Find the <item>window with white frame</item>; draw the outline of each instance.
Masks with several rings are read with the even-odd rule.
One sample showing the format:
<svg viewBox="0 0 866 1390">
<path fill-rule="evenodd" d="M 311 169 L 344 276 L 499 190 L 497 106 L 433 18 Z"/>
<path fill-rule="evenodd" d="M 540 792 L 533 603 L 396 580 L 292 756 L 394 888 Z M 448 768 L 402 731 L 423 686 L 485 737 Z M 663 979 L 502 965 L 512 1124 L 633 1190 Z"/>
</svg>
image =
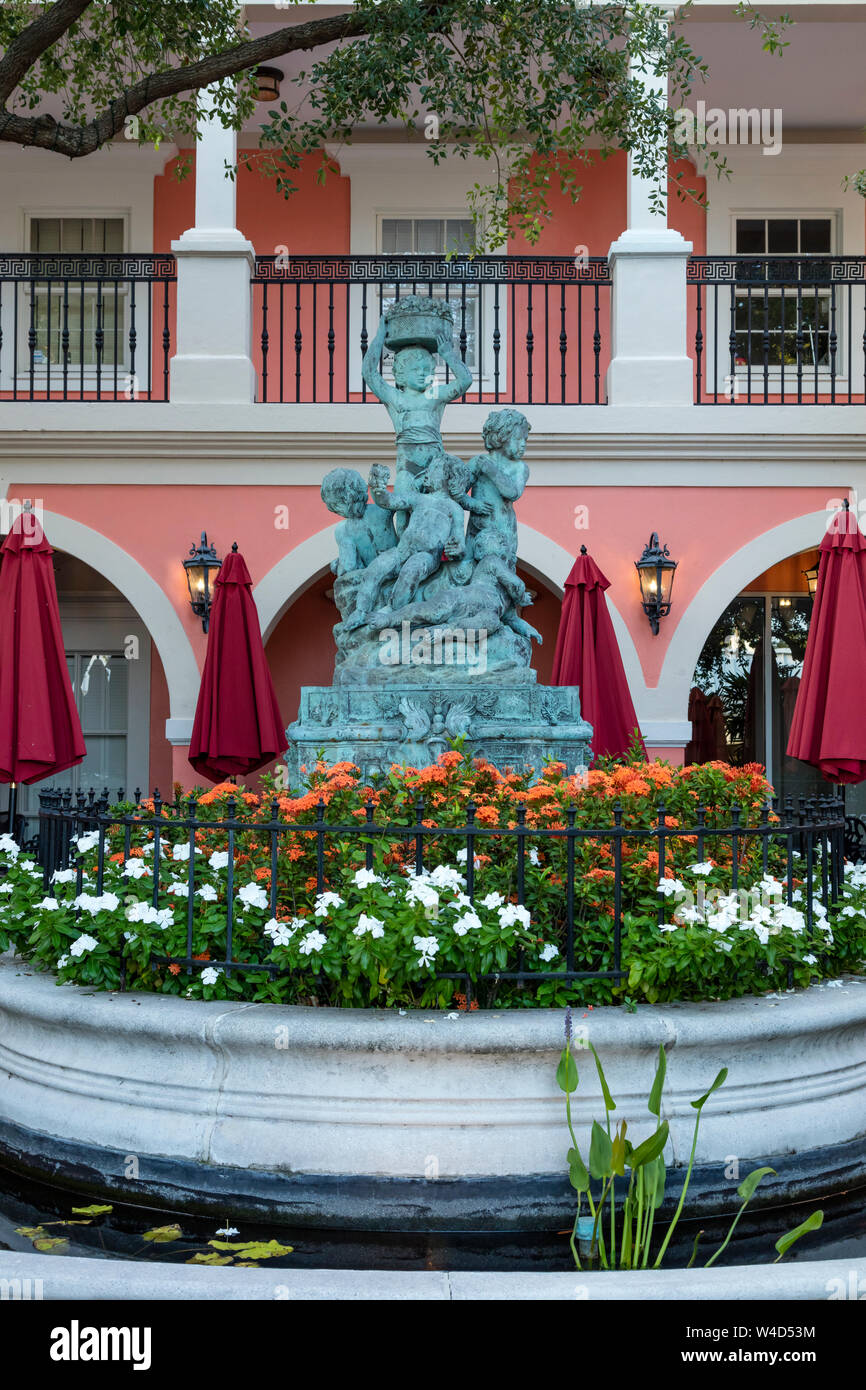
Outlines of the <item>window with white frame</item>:
<svg viewBox="0 0 866 1390">
<path fill-rule="evenodd" d="M 449 254 L 470 254 L 476 247 L 475 225 L 471 217 L 455 215 L 442 217 L 422 216 L 383 216 L 379 218 L 378 239 L 380 253 L 387 255 L 426 255 L 443 257 Z M 433 282 L 432 297 L 449 302 L 454 316 L 454 342 L 457 353 L 461 352 L 461 331 L 465 332 L 465 361 L 470 370 L 476 370 L 478 357 L 479 297 L 477 284 L 467 284 L 465 288 L 456 282 L 448 286 Z M 384 285 L 384 308 L 396 297 L 396 285 Z M 419 294 L 429 293 L 431 285 L 418 283 L 417 290 Z M 411 286 L 400 285 L 401 296 L 411 291 Z"/>
<path fill-rule="evenodd" d="M 55 280 L 35 279 L 33 289 L 34 366 L 39 370 L 49 366 L 94 369 L 100 361 L 105 366 L 123 365 L 126 344 L 125 323 L 126 287 L 109 280 L 104 283 L 59 274 Z M 28 216 L 28 251 L 44 257 L 123 253 L 126 248 L 126 219 L 122 216 L 37 215 Z M 27 318 L 22 346 L 23 370 L 29 367 L 30 306 L 25 307 Z M 101 329 L 101 352 L 97 336 Z"/>
<path fill-rule="evenodd" d="M 829 285 L 810 284 L 807 275 L 799 280 L 793 266 L 786 272 L 784 257 L 827 257 L 835 251 L 837 217 L 831 213 L 775 213 L 739 215 L 734 218 L 734 249 L 738 256 L 755 256 L 755 283 L 751 283 L 748 263 L 738 264 L 735 297 L 734 330 L 736 341 L 736 365 L 740 370 L 763 369 L 767 352 L 767 366 L 775 371 L 798 366 L 798 333 L 801 340 L 800 360 L 804 369 L 830 370 L 831 292 Z M 764 282 L 768 268 L 778 280 L 778 286 Z M 779 258 L 775 265 L 768 265 L 767 257 Z"/>
</svg>

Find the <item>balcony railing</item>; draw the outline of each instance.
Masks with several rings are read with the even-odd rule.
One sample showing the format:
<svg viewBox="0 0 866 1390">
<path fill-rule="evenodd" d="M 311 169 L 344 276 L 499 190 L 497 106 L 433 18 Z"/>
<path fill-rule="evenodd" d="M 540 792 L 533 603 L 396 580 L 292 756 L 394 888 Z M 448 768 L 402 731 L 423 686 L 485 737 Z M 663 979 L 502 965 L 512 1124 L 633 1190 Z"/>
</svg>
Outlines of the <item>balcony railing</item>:
<svg viewBox="0 0 866 1390">
<path fill-rule="evenodd" d="M 176 265 L 172 254 L 0 254 L 0 400 L 59 401 L 166 401 L 169 397 L 169 370 L 176 310 Z"/>
<path fill-rule="evenodd" d="M 696 404 L 863 404 L 866 369 L 866 257 L 736 255 L 727 257 L 693 256 L 688 263 L 689 337 L 694 347 Z"/>
<path fill-rule="evenodd" d="M 455 319 L 454 347 L 473 374 L 473 384 L 462 401 L 511 404 L 604 404 L 604 376 L 608 365 L 611 275 L 606 258 L 511 256 L 283 256 L 257 257 L 254 276 L 254 356 L 259 382 L 258 398 L 264 402 L 364 402 L 374 399 L 362 381 L 361 364 L 386 304 L 409 294 L 427 295 L 450 305 Z M 387 354 L 383 364 L 386 377 L 390 366 Z"/>
</svg>

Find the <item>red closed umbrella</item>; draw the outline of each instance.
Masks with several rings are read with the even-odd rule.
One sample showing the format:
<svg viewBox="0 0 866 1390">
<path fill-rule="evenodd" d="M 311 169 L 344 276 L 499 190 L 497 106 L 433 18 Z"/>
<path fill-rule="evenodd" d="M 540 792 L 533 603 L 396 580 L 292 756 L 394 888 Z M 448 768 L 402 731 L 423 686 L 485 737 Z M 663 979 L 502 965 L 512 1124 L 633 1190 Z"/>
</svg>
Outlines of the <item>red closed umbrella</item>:
<svg viewBox="0 0 866 1390">
<path fill-rule="evenodd" d="M 817 587 L 801 679 L 787 747 L 788 755 L 818 767 L 827 778 L 838 783 L 856 783 L 866 779 L 866 720 L 863 713 L 863 694 L 866 689 L 866 541 L 846 503 L 822 541 Z"/>
<path fill-rule="evenodd" d="M 594 756 L 620 756 L 627 752 L 639 727 L 604 592 L 610 583 L 583 547 L 567 579 L 554 658 L 552 681 L 554 685 L 579 686 L 582 717 L 589 721 L 593 728 L 591 747 Z"/>
<path fill-rule="evenodd" d="M 27 510 L 17 517 L 2 547 L 2 567 L 0 571 L 0 782 L 10 782 L 10 831 L 14 826 L 14 792 L 16 784 L 37 782 L 80 763 L 87 753 L 66 663 L 51 556 L 53 552 L 35 515 Z"/>
<path fill-rule="evenodd" d="M 264 650 L 257 613 L 251 590 L 251 576 L 235 544 L 217 575 L 209 626 L 208 650 L 203 672 L 189 751 L 191 766 L 216 783 L 228 776 L 244 776 L 269 763 L 288 747 Z"/>
</svg>

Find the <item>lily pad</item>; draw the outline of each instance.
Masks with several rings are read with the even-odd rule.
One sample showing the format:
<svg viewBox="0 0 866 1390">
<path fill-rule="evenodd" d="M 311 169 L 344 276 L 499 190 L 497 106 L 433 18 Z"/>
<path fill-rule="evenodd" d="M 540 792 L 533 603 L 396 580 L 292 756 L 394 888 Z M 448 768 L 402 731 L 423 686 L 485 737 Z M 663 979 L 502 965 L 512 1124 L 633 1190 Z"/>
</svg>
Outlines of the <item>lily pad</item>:
<svg viewBox="0 0 866 1390">
<path fill-rule="evenodd" d="M 181 1230 L 179 1224 L 173 1224 L 151 1229 L 143 1234 L 143 1239 L 158 1244 L 171 1242 L 181 1238 Z"/>
</svg>

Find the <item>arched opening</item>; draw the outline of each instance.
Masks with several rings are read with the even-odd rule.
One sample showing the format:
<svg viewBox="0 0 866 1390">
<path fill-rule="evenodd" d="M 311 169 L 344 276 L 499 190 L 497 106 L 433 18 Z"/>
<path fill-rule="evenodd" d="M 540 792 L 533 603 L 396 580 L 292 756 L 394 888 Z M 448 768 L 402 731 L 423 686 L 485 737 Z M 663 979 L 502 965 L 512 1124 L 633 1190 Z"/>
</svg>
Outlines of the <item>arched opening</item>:
<svg viewBox="0 0 866 1390">
<path fill-rule="evenodd" d="M 788 556 L 749 580 L 719 615 L 705 641 L 694 672 L 688 710 L 693 732 L 685 751 L 685 763 L 704 762 L 719 758 L 740 765 L 754 761 L 764 765 L 777 795 L 784 800 L 825 796 L 833 789 L 817 769 L 787 755 L 786 748 L 801 678 L 812 612 L 807 572 L 817 562 L 817 546 Z M 866 811 L 866 793 L 862 787 L 846 788 L 846 800 L 851 814 Z"/>
</svg>

